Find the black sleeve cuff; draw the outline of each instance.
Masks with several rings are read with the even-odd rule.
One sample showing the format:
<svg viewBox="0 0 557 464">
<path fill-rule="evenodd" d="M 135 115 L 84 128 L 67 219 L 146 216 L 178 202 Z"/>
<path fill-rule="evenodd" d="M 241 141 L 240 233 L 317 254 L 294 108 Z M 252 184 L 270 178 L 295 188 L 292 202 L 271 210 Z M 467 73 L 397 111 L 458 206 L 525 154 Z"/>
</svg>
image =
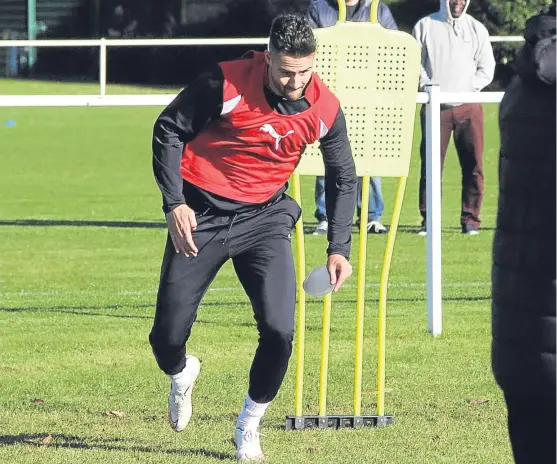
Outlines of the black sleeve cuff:
<svg viewBox="0 0 557 464">
<path fill-rule="evenodd" d="M 163 202 L 162 209 L 165 215 L 166 214 L 167 214 L 173 210 L 177 207 L 183 204 L 186 204 L 185 200 L 180 202 L 175 202 L 168 204 L 163 197 Z"/>
<path fill-rule="evenodd" d="M 350 243 L 346 244 L 348 245 L 344 245 L 334 244 L 330 243 L 328 248 L 327 251 L 327 255 L 329 256 L 335 254 L 341 255 L 345 257 L 349 262 L 350 258 Z"/>
</svg>

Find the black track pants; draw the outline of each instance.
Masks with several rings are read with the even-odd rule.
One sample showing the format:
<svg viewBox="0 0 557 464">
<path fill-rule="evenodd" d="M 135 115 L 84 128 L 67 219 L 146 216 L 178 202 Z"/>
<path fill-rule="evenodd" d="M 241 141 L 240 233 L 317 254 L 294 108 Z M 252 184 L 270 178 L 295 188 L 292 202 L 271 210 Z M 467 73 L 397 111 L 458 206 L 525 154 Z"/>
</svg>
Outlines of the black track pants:
<svg viewBox="0 0 557 464">
<path fill-rule="evenodd" d="M 222 265 L 231 257 L 237 275 L 251 302 L 260 337 L 250 373 L 249 395 L 256 402 L 263 403 L 271 401 L 276 395 L 285 375 L 292 348 L 294 321 L 296 280 L 290 239 L 291 231 L 300 215 L 300 209 L 295 201 L 285 194 L 276 201 L 254 212 L 242 213 L 232 217 L 208 214 L 197 214 L 197 229 L 194 233 L 194 241 L 199 251 L 198 257 L 186 257 L 176 252 L 168 236 L 162 266 L 154 324 L 149 337 L 154 354 L 160 368 L 167 374 L 176 374 L 184 368 L 186 347 L 200 302 Z"/>
<path fill-rule="evenodd" d="M 505 394 L 505 399 L 508 411 L 508 429 L 514 457 L 516 464 L 554 464 L 556 460 L 556 405 L 555 392 L 547 397 L 534 394 L 521 396 L 509 394 Z"/>
</svg>

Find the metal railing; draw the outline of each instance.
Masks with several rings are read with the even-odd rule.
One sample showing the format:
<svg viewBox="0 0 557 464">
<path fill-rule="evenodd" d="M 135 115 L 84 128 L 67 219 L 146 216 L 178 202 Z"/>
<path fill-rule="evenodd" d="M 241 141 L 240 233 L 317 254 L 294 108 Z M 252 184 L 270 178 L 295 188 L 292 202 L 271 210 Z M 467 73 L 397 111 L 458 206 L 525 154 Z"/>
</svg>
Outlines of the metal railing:
<svg viewBox="0 0 557 464">
<path fill-rule="evenodd" d="M 99 47 L 99 94 L 102 96 L 106 95 L 107 77 L 107 47 L 134 47 L 157 46 L 212 46 L 235 45 L 267 45 L 269 39 L 265 38 L 215 38 L 211 39 L 207 38 L 171 39 L 102 39 L 66 40 L 0 40 L 0 47 Z M 523 37 L 517 36 L 491 36 L 490 41 L 494 43 L 501 42 L 520 42 L 524 41 Z"/>
</svg>

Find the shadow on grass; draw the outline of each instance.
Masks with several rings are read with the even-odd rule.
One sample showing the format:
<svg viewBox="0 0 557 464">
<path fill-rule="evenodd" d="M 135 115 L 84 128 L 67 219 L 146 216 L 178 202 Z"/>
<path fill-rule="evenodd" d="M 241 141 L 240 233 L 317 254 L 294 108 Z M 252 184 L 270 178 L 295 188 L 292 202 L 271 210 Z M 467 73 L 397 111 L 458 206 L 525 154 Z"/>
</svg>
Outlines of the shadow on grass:
<svg viewBox="0 0 557 464">
<path fill-rule="evenodd" d="M 108 309 L 106 307 L 94 306 L 72 306 L 36 307 L 24 307 L 20 308 L 12 307 L 0 307 L 0 312 L 16 313 L 31 312 L 44 312 L 66 314 L 81 316 L 106 317 L 125 319 L 144 319 L 153 321 L 155 304 L 144 305 L 134 305 L 135 308 L 153 308 L 153 315 L 133 315 L 113 314 L 102 312 L 90 312 L 93 310 L 98 310 L 100 311 Z M 240 322 L 228 324 L 224 324 L 217 321 L 198 319 L 194 322 L 197 324 L 205 324 L 225 326 L 252 327 L 256 327 L 256 322 Z M 206 306 L 226 306 L 227 303 L 212 302 L 203 304 Z M 251 307 L 249 303 L 241 303 L 247 307 Z"/>
<path fill-rule="evenodd" d="M 4 220 L 0 221 L 0 226 L 50 226 L 73 227 L 101 227 L 124 228 L 165 228 L 168 226 L 163 222 L 130 221 L 101 221 L 79 220 L 49 220 L 27 219 L 17 219 L 13 220 Z"/>
<path fill-rule="evenodd" d="M 399 224 L 397 231 L 398 233 L 411 234 L 417 234 L 421 226 L 415 225 Z M 316 227 L 317 223 L 306 222 L 304 224 L 304 235 L 312 235 Z M 456 233 L 460 234 L 461 230 L 461 226 L 451 226 L 447 227 L 442 227 L 442 233 L 447 233 L 452 234 Z M 359 227 L 355 223 L 352 228 L 352 233 L 357 234 L 359 231 Z M 493 227 L 483 227 L 482 225 L 481 230 L 484 231 L 493 231 L 496 229 Z M 383 224 L 389 229 L 390 225 L 388 224 Z M 380 234 L 380 236 L 386 237 L 386 234 Z M 369 234 L 367 235 L 374 236 L 378 234 Z"/>
<path fill-rule="evenodd" d="M 75 306 L 77 307 L 37 307 L 15 308 L 0 307 L 0 312 L 16 313 L 31 312 L 45 312 L 76 315 L 82 316 L 105 317 L 127 319 L 143 319 L 153 321 L 155 315 L 150 316 L 142 315 L 130 315 L 110 314 L 99 312 L 81 311 L 78 309 L 97 309 L 101 310 L 106 308 L 98 307 Z M 218 320 L 196 319 L 195 324 L 220 326 L 221 327 L 251 327 L 255 328 L 257 326 L 256 322 L 236 322 L 226 323 Z M 312 331 L 322 330 L 320 326 L 307 325 L 305 330 Z M 226 306 L 228 303 L 218 303 L 206 303 L 205 306 Z M 141 305 L 136 307 L 154 307 L 154 305 Z M 245 306 L 251 308 L 250 303 L 244 303 Z M 336 328 L 331 328 L 331 332 L 335 332 Z"/>
<path fill-rule="evenodd" d="M 154 314 L 155 304 L 149 304 L 133 305 L 134 308 L 153 308 L 153 315 L 144 315 L 112 314 L 104 312 L 91 312 L 96 310 L 101 311 L 105 311 L 110 308 L 100 306 L 62 306 L 40 307 L 0 307 L 0 312 L 14 313 L 33 312 L 49 312 L 82 316 L 105 317 L 125 319 L 140 319 L 153 320 Z M 197 319 L 194 323 L 224 326 L 235 326 L 252 327 L 256 326 L 256 322 L 238 322 L 226 324 L 217 320 Z M 453 302 L 480 301 L 489 301 L 491 298 L 490 294 L 485 296 L 470 296 L 444 297 L 443 301 Z M 201 307 L 220 307 L 233 305 L 240 306 L 250 309 L 252 305 L 248 302 L 207 302 L 201 304 Z M 425 296 L 420 298 L 390 298 L 386 301 L 389 304 L 400 302 L 425 302 Z M 352 299 L 339 301 L 344 304 L 351 304 L 356 305 L 357 300 Z M 366 303 L 379 303 L 379 298 L 366 298 Z M 318 327 L 307 326 L 308 330 L 318 330 Z M 320 300 L 314 300 L 310 302 L 320 304 Z M 125 308 L 127 306 L 119 306 L 117 309 Z"/>
<path fill-rule="evenodd" d="M 12 312 L 16 313 L 23 312 L 52 312 L 66 314 L 70 314 L 82 316 L 97 316 L 117 318 L 128 319 L 148 319 L 152 320 L 154 316 L 138 315 L 134 315 L 114 314 L 98 312 L 90 312 L 93 310 L 107 310 L 107 307 L 95 306 L 55 306 L 51 307 L 24 307 L 18 308 L 14 307 L 10 308 L 6 307 L 0 307 L 0 312 Z M 133 308 L 143 308 L 154 307 L 154 305 L 142 304 L 144 305 L 134 305 Z"/>
<path fill-rule="evenodd" d="M 150 304 L 118 305 L 117 307 L 103 306 L 65 306 L 21 307 L 0 307 L 0 312 L 11 312 L 15 313 L 22 312 L 52 312 L 66 314 L 72 314 L 82 316 L 91 316 L 108 317 L 128 319 L 153 319 L 156 306 L 154 302 Z M 121 310 L 128 307 L 137 308 L 153 308 L 153 315 L 139 315 L 113 314 L 100 311 Z M 210 307 L 230 306 L 231 305 L 251 308 L 250 302 L 205 302 L 201 306 Z M 212 322 L 206 321 L 199 320 L 195 322 L 208 323 Z"/>
<path fill-rule="evenodd" d="M 0 446 L 13 445 L 23 445 L 39 447 L 93 450 L 116 451 L 125 451 L 137 453 L 151 453 L 175 455 L 199 455 L 220 460 L 234 460 L 234 454 L 227 454 L 202 448 L 198 449 L 169 449 L 158 446 L 150 446 L 136 445 L 123 438 L 103 438 L 70 436 L 62 434 L 55 434 L 44 433 L 38 434 L 0 435 Z M 41 442 L 46 436 L 51 436 L 52 440 L 46 445 L 42 445 Z"/>
<path fill-rule="evenodd" d="M 154 321 L 154 312 L 152 316 L 140 315 L 130 315 L 110 314 L 99 312 L 81 311 L 78 309 L 87 309 L 92 310 L 97 309 L 102 310 L 107 308 L 97 307 L 77 306 L 75 307 L 37 307 L 15 308 L 0 307 L 0 312 L 16 313 L 31 312 L 45 312 L 76 315 L 82 316 L 105 317 L 127 319 L 142 319 Z M 224 327 L 242 327 L 257 328 L 256 322 L 235 322 L 227 323 L 215 320 L 198 319 L 193 323 L 197 324 Z M 321 327 L 317 325 L 308 325 L 305 326 L 307 331 L 320 331 Z M 226 306 L 228 303 L 206 303 L 205 306 Z M 134 307 L 150 307 L 154 308 L 154 305 L 138 305 Z M 331 326 L 331 333 L 337 332 L 335 328 Z M 244 303 L 245 306 L 251 308 L 250 303 Z"/>
<path fill-rule="evenodd" d="M 51 226 L 60 227 L 99 227 L 122 228 L 132 228 L 163 229 L 167 227 L 166 222 L 128 221 L 102 221 L 80 220 L 51 220 L 29 219 L 16 219 L 12 220 L 0 220 L 0 226 L 30 226 L 47 227 Z M 419 225 L 398 225 L 398 232 L 413 234 L 417 233 L 419 229 Z M 304 235 L 312 235 L 317 224 L 316 222 L 306 222 L 304 224 Z M 462 231 L 460 226 L 442 227 L 442 233 L 453 233 Z M 494 231 L 495 227 L 482 227 L 481 230 L 486 231 Z M 352 233 L 358 233 L 359 227 L 354 225 L 352 229 Z M 385 224 L 387 228 L 390 226 Z"/>
</svg>

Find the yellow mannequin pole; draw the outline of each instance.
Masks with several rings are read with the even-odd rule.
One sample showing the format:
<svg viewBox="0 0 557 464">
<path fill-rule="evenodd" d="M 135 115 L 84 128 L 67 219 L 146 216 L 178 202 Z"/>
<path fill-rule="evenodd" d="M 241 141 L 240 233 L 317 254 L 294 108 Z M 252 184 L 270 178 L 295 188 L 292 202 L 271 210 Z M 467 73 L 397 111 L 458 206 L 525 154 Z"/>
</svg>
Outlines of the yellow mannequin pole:
<svg viewBox="0 0 557 464">
<path fill-rule="evenodd" d="M 327 385 L 330 335 L 332 298 L 330 293 L 324 296 L 324 303 L 322 329 L 321 361 L 320 370 L 319 399 L 319 416 L 326 416 Z"/>
<path fill-rule="evenodd" d="M 302 416 L 304 364 L 305 340 L 305 330 L 306 308 L 305 293 L 302 285 L 305 279 L 305 249 L 303 223 L 302 214 L 296 225 L 297 261 L 297 269 L 298 283 L 297 287 L 298 313 L 297 338 L 298 338 L 297 349 L 296 375 L 295 396 L 295 416 Z M 301 208 L 301 198 L 300 175 L 295 173 L 292 177 L 293 196 Z"/>
<path fill-rule="evenodd" d="M 372 2 L 370 8 L 370 22 L 373 24 L 379 24 L 378 19 L 379 0 L 372 0 Z"/>
<path fill-rule="evenodd" d="M 355 370 L 354 379 L 354 415 L 361 416 L 361 397 L 362 383 L 363 349 L 364 321 L 365 289 L 365 282 L 367 247 L 367 233 L 368 211 L 370 187 L 370 176 L 363 176 L 362 181 L 362 194 L 361 205 L 360 226 L 357 285 L 357 301 L 356 324 Z"/>
<path fill-rule="evenodd" d="M 345 1 L 343 0 L 338 0 L 339 14 L 338 18 L 338 22 L 344 23 L 346 20 L 346 8 Z"/>
<path fill-rule="evenodd" d="M 385 347 L 386 331 L 386 320 L 387 300 L 388 280 L 392 256 L 403 202 L 406 185 L 407 177 L 400 177 L 397 192 L 392 220 L 388 235 L 381 276 L 379 293 L 378 340 L 378 388 L 377 415 L 384 416 L 385 388 L 385 365 L 386 351 Z"/>
</svg>

